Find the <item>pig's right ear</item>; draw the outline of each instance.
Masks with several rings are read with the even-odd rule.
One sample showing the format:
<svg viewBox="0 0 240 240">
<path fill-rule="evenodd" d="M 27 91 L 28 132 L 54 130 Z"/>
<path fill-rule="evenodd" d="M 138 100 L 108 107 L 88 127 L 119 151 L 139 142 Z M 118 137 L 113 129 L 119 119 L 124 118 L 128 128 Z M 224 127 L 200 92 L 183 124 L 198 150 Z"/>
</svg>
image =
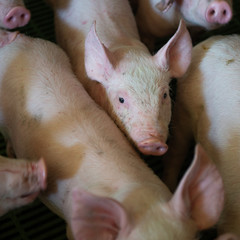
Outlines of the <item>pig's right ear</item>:
<svg viewBox="0 0 240 240">
<path fill-rule="evenodd" d="M 115 58 L 112 52 L 106 47 L 104 45 L 100 40 L 97 35 L 96 30 L 96 23 L 94 22 L 89 33 L 88 34 L 85 41 L 85 67 L 88 77 L 99 82 L 103 84 L 107 81 L 108 77 L 112 74 L 113 70 L 114 70 Z"/>
<path fill-rule="evenodd" d="M 90 240 L 116 240 L 119 236 L 121 239 L 125 239 L 130 229 L 129 219 L 124 208 L 116 201 L 112 199 L 104 197 L 97 196 L 85 191 L 81 190 L 74 190 L 73 193 L 73 206 L 72 211 L 73 213 L 71 221 L 71 230 L 75 240 L 87 239 Z"/>
<path fill-rule="evenodd" d="M 200 145 L 197 145 L 195 149 L 195 155 L 194 160 L 191 166 L 183 178 L 169 203 L 171 208 L 182 218 L 192 219 L 195 223 L 198 229 L 201 230 L 209 228 L 213 226 L 219 219 L 221 213 L 223 209 L 224 201 L 224 192 L 222 179 L 215 165 L 211 161 L 204 150 Z"/>
<path fill-rule="evenodd" d="M 16 32 L 12 32 L 0 29 L 0 47 L 4 47 L 4 46 L 9 44 L 13 41 L 14 41 L 16 37 L 19 33 L 20 32 L 14 31 Z"/>
</svg>

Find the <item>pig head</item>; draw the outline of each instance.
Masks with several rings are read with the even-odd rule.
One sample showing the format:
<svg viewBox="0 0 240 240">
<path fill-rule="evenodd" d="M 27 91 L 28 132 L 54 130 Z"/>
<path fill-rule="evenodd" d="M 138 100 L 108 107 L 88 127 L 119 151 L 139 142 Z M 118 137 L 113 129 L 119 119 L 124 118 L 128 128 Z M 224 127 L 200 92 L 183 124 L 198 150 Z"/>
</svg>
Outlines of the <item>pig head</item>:
<svg viewBox="0 0 240 240">
<path fill-rule="evenodd" d="M 98 99 L 101 103 L 128 137 L 143 154 L 152 155 L 163 155 L 167 150 L 166 142 L 168 135 L 168 127 L 171 116 L 171 101 L 169 93 L 169 84 L 172 77 L 178 77 L 183 75 L 187 69 L 191 59 L 191 51 L 192 47 L 190 37 L 183 21 L 181 22 L 177 31 L 173 37 L 153 56 L 145 52 L 142 53 L 134 52 L 134 47 L 128 54 L 121 51 L 110 51 L 101 41 L 98 37 L 94 25 L 91 29 L 86 39 L 85 46 L 85 65 L 87 74 L 89 78 L 100 83 L 104 93 L 99 93 L 100 97 L 107 95 L 105 101 Z"/>
<path fill-rule="evenodd" d="M 20 159 L 12 159 L 0 156 L 0 179 L 1 183 L 0 190 L 0 216 L 6 213 L 11 210 L 25 205 L 30 203 L 39 195 L 40 191 L 45 190 L 47 185 L 46 182 L 47 175 L 46 166 L 43 158 L 38 161 L 32 161 Z"/>
</svg>

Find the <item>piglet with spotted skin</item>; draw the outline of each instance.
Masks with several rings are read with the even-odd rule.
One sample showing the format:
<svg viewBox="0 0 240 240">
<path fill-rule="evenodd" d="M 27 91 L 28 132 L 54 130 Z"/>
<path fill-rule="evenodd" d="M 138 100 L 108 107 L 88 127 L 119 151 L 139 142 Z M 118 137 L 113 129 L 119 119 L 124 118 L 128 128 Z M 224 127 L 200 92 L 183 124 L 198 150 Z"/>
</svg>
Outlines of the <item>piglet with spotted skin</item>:
<svg viewBox="0 0 240 240">
<path fill-rule="evenodd" d="M 176 102 L 173 113 L 172 133 L 169 139 L 169 151 L 163 158 L 165 165 L 165 172 L 162 178 L 173 191 L 177 185 L 177 179 L 182 165 L 194 140 L 202 144 L 209 155 L 218 168 L 223 179 L 226 199 L 223 213 L 217 227 L 220 233 L 226 233 L 231 232 L 235 234 L 240 238 L 240 207 L 239 203 L 240 195 L 240 152 L 239 148 L 240 136 L 239 122 L 240 116 L 239 105 L 240 81 L 240 35 L 229 35 L 224 36 L 215 36 L 208 39 L 195 46 L 193 50 L 193 59 L 188 71 L 183 78 L 178 79 Z"/>
<path fill-rule="evenodd" d="M 174 33 L 177 28 L 180 19 L 183 18 L 185 21 L 188 27 L 200 27 L 204 29 L 209 30 L 215 29 L 223 25 L 228 23 L 231 19 L 233 14 L 232 7 L 232 0 L 175 0 L 171 1 L 167 0 L 134 0 L 135 2 L 136 19 L 142 40 L 150 49 L 154 49 L 154 43 L 156 38 L 161 38 L 169 36 Z"/>
<path fill-rule="evenodd" d="M 9 211 L 14 209 L 28 204 L 35 200 L 38 195 L 39 195 L 40 191 L 44 191 L 46 189 L 47 183 L 46 185 L 47 172 L 44 160 L 42 158 L 38 161 L 32 161 L 21 159 L 17 159 L 7 158 L 0 155 L 0 183 L 1 181 L 0 190 L 0 216 L 4 215 Z"/>
<path fill-rule="evenodd" d="M 145 45 L 140 41 L 134 17 L 129 4 L 128 0 L 103 0 L 99 1 L 87 0 L 70 0 L 66 5 L 66 1 L 60 0 L 49 0 L 53 7 L 55 14 L 55 30 L 58 44 L 66 51 L 69 56 L 75 72 L 77 76 L 93 99 L 106 110 L 120 128 L 143 154 L 152 155 L 163 155 L 167 150 L 166 142 L 168 135 L 168 127 L 171 116 L 171 100 L 169 94 L 169 83 L 172 77 L 182 76 L 186 71 L 191 59 L 192 43 L 184 22 L 181 22 L 177 31 L 164 47 L 162 47 L 153 57 L 150 53 Z"/>
<path fill-rule="evenodd" d="M 104 110 L 100 108 L 88 94 L 73 73 L 69 60 L 63 50 L 53 43 L 43 40 L 15 33 L 17 38 L 0 49 L 0 125 L 17 158 L 38 159 L 43 156 L 48 170 L 47 189 L 40 194 L 40 199 L 53 211 L 66 220 L 68 227 L 68 239 L 105 240 L 193 240 L 198 231 L 213 226 L 217 221 L 221 213 L 224 200 L 224 192 L 221 178 L 216 168 L 200 145 L 196 146 L 195 160 L 178 189 L 173 195 L 162 182 L 135 152 L 131 144 Z"/>
<path fill-rule="evenodd" d="M 30 11 L 25 7 L 23 0 L 0 0 L 0 25 L 2 28 L 11 29 L 22 27 L 28 24 L 29 20 L 30 22 L 31 15 Z"/>
</svg>

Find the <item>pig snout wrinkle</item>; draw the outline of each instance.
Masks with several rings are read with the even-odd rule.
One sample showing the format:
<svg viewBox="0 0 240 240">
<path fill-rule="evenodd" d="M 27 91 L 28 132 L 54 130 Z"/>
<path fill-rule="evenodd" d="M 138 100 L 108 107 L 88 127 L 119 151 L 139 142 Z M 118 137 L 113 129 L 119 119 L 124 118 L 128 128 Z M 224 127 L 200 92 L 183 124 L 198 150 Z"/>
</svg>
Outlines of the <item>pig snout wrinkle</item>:
<svg viewBox="0 0 240 240">
<path fill-rule="evenodd" d="M 229 22 L 231 20 L 232 16 L 232 12 L 231 8 L 228 3 L 221 1 L 215 1 L 211 4 L 210 4 L 206 12 L 206 20 L 210 23 L 225 24 Z"/>
<path fill-rule="evenodd" d="M 157 138 L 150 138 L 145 140 L 144 140 L 138 144 L 138 147 L 140 151 L 144 154 L 149 155 L 160 156 L 166 153 L 167 152 L 168 148 L 167 144 L 163 143 L 162 141 Z"/>
<path fill-rule="evenodd" d="M 6 16 L 5 15 L 4 22 L 5 26 L 9 29 L 13 29 L 19 27 L 25 26 L 29 21 L 31 17 L 30 11 L 23 7 L 19 7 L 21 6 L 17 7 L 16 7 L 10 10 Z"/>
</svg>

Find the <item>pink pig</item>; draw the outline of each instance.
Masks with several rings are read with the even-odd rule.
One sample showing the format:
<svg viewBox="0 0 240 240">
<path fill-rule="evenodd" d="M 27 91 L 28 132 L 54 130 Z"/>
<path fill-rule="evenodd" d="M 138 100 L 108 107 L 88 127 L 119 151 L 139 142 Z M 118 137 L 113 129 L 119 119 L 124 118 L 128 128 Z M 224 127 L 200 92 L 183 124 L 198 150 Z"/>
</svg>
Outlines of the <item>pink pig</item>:
<svg viewBox="0 0 240 240">
<path fill-rule="evenodd" d="M 163 155 L 167 150 L 166 140 L 168 136 L 168 126 L 171 116 L 171 100 L 169 94 L 169 83 L 172 77 L 182 76 L 187 69 L 191 60 L 191 54 L 192 46 L 191 39 L 183 21 L 174 36 L 153 57 L 146 47 L 139 39 L 135 21 L 129 4 L 127 0 L 103 0 L 99 1 L 87 0 L 69 0 L 67 5 L 63 0 L 51 0 L 55 13 L 55 29 L 58 43 L 63 47 L 70 57 L 73 68 L 80 81 L 93 99 L 104 108 L 128 137 L 143 154 L 154 155 Z"/>
<path fill-rule="evenodd" d="M 174 189 L 177 184 L 177 177 L 181 166 L 188 152 L 193 139 L 202 144 L 211 158 L 217 166 L 224 181 L 226 196 L 226 202 L 222 217 L 218 227 L 220 233 L 231 232 L 235 234 L 240 238 L 240 207 L 239 203 L 240 195 L 240 157 L 239 144 L 240 140 L 239 125 L 240 114 L 239 107 L 240 75 L 240 35 L 233 35 L 231 36 L 217 36 L 210 38 L 194 47 L 192 64 L 184 77 L 178 80 L 176 103 L 174 108 L 172 129 L 173 129 L 169 144 L 169 152 L 163 159 L 166 165 L 164 177 L 165 181 L 170 188 Z"/>
<path fill-rule="evenodd" d="M 30 11 L 24 6 L 24 4 L 23 0 L 0 0 L 0 26 L 7 29 L 13 29 L 18 27 L 22 27 L 24 26 L 30 21 L 31 15 Z"/>
<path fill-rule="evenodd" d="M 165 37 L 171 35 L 176 29 L 181 18 L 185 20 L 188 27 L 195 27 L 197 26 L 209 30 L 214 29 L 223 25 L 227 23 L 231 20 L 233 14 L 232 11 L 232 0 L 171 0 L 173 1 L 165 0 L 137 0 L 136 20 L 143 42 L 147 44 L 151 50 L 154 48 L 154 41 L 156 37 Z"/>
<path fill-rule="evenodd" d="M 44 161 L 42 159 L 37 162 L 19 159 L 12 159 L 0 156 L 0 183 L 1 181 L 0 190 L 0 216 L 15 208 L 28 204 L 34 200 L 38 195 L 41 190 L 45 190 L 46 186 L 46 169 Z"/>
<path fill-rule="evenodd" d="M 174 196 L 138 155 L 123 134 L 107 114 L 90 97 L 72 72 L 70 63 L 65 53 L 53 43 L 41 39 L 33 38 L 18 34 L 15 40 L 0 49 L 0 85 L 0 113 L 1 117 L 0 126 L 4 131 L 4 135 L 11 144 L 17 157 L 32 159 L 44 157 L 48 171 L 48 187 L 40 196 L 41 200 L 51 209 L 65 219 L 68 225 L 68 233 L 69 239 L 106 240 L 156 240 L 160 239 L 177 240 L 193 240 L 197 231 L 213 226 L 217 221 L 221 213 L 224 200 L 224 194 L 222 180 L 215 166 L 208 157 L 201 146 L 196 146 L 195 160 Z"/>
</svg>

